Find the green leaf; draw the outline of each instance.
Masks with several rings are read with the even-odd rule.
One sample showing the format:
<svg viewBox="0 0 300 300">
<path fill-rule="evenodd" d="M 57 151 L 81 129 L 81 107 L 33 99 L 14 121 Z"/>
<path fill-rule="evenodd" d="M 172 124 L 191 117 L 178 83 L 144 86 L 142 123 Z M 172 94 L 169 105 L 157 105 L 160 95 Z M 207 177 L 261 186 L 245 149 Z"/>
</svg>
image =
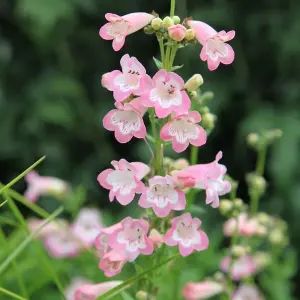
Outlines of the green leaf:
<svg viewBox="0 0 300 300">
<path fill-rule="evenodd" d="M 162 62 L 154 57 L 153 58 L 154 62 L 157 68 L 159 69 L 163 69 L 163 66 Z"/>
<path fill-rule="evenodd" d="M 181 66 L 174 66 L 172 67 L 172 71 L 174 71 L 182 68 L 184 65 L 179 65 Z"/>
<path fill-rule="evenodd" d="M 0 273 L 1 275 L 4 271 L 16 257 L 18 257 L 21 253 L 29 244 L 34 238 L 42 229 L 43 228 L 52 221 L 63 212 L 63 208 L 61 207 L 60 207 L 48 217 L 45 221 L 43 225 L 42 225 L 35 231 L 25 238 L 23 242 L 10 254 L 0 266 Z"/>
<path fill-rule="evenodd" d="M 135 300 L 135 298 L 134 298 L 128 293 L 124 291 L 122 292 L 121 293 L 122 299 L 125 300 Z"/>
<path fill-rule="evenodd" d="M 44 156 L 41 158 L 32 165 L 18 176 L 9 183 L 3 187 L 2 187 L 0 191 L 0 195 L 6 190 L 12 186 L 21 179 L 29 172 L 42 162 L 45 158 L 47 156 Z"/>
<path fill-rule="evenodd" d="M 137 281 L 141 279 L 155 270 L 161 267 L 171 261 L 175 259 L 180 255 L 178 254 L 177 254 L 170 257 L 161 263 L 156 265 L 137 275 L 127 280 L 121 284 L 114 288 L 110 290 L 104 294 L 97 298 L 97 300 L 109 299 L 110 298 L 120 293 L 131 285 Z"/>
<path fill-rule="evenodd" d="M 26 299 L 16 294 L 1 287 L 0 288 L 0 292 L 9 296 L 15 299 L 23 300 L 27 300 Z"/>
</svg>

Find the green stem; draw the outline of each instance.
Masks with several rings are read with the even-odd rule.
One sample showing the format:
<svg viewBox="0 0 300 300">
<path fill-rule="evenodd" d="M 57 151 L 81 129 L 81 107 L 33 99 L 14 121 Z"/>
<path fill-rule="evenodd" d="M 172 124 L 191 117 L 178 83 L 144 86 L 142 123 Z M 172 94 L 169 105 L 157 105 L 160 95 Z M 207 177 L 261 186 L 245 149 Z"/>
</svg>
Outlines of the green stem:
<svg viewBox="0 0 300 300">
<path fill-rule="evenodd" d="M 264 146 L 258 153 L 258 157 L 256 167 L 256 173 L 261 176 L 263 176 L 264 172 L 266 158 L 267 150 L 267 146 Z"/>
<path fill-rule="evenodd" d="M 199 147 L 195 146 L 192 146 L 190 157 L 190 165 L 195 165 L 197 163 L 198 157 Z"/>
<path fill-rule="evenodd" d="M 19 289 L 22 295 L 23 296 L 27 298 L 28 298 L 28 293 L 25 285 L 23 281 L 22 276 L 20 276 L 20 274 L 17 262 L 15 261 L 17 260 L 13 260 L 12 263 L 13 271 L 16 277 L 16 280 L 19 287 Z M 3 246 L 4 245 L 6 246 L 8 243 L 8 241 L 1 227 L 0 228 L 0 237 L 2 241 L 1 245 Z"/>
<path fill-rule="evenodd" d="M 5 186 L 0 189 L 0 193 L 1 195 L 4 191 L 12 186 L 21 179 L 29 172 L 42 162 L 45 158 L 47 156 L 44 156 L 41 158 L 32 165 L 18 176 L 15 178 L 9 183 L 5 185 Z"/>
<path fill-rule="evenodd" d="M 24 298 L 16 294 L 1 287 L 0 288 L 0 292 L 9 296 L 15 299 L 24 300 L 26 300 L 26 298 Z"/>
<path fill-rule="evenodd" d="M 161 57 L 161 61 L 164 62 L 165 58 L 164 44 L 163 39 L 164 38 L 158 38 L 159 45 L 160 49 Z"/>
<path fill-rule="evenodd" d="M 171 52 L 169 66 L 170 64 L 170 71 L 172 71 L 172 69 L 174 62 L 178 47 L 178 46 L 176 43 L 172 48 Z"/>
<path fill-rule="evenodd" d="M 176 0 L 171 0 L 171 1 L 170 16 L 173 17 L 175 13 L 175 6 Z"/>
<path fill-rule="evenodd" d="M 172 48 L 169 44 L 167 46 L 166 50 L 166 54 L 165 59 L 163 63 L 164 68 L 168 71 L 171 71 L 172 67 L 171 65 L 170 67 L 170 62 L 171 48 Z M 169 43 L 170 42 L 168 39 L 168 43 Z"/>
</svg>

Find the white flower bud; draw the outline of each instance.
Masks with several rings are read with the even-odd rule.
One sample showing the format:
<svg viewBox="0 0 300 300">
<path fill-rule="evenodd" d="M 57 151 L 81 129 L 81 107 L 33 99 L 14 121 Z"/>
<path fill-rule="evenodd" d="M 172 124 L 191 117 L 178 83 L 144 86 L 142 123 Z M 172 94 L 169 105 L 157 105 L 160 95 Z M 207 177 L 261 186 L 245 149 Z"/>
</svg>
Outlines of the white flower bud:
<svg viewBox="0 0 300 300">
<path fill-rule="evenodd" d="M 180 23 L 180 21 L 181 21 L 179 16 L 173 16 L 173 18 L 172 18 L 174 22 L 175 25 Z"/>
<path fill-rule="evenodd" d="M 247 138 L 248 145 L 252 146 L 256 146 L 259 141 L 259 135 L 255 133 L 252 133 L 248 135 Z"/>
<path fill-rule="evenodd" d="M 202 117 L 202 122 L 203 126 L 207 129 L 213 129 L 215 125 L 216 117 L 216 116 L 210 113 L 205 113 Z"/>
<path fill-rule="evenodd" d="M 186 32 L 185 36 L 186 40 L 187 40 L 189 41 L 194 39 L 195 37 L 195 33 L 194 29 L 188 29 Z"/>
<path fill-rule="evenodd" d="M 220 207 L 219 205 L 220 212 L 224 215 L 225 215 L 231 211 L 233 207 L 233 205 L 231 201 L 226 199 L 220 201 Z"/>
<path fill-rule="evenodd" d="M 180 159 L 175 160 L 173 167 L 174 165 L 174 169 L 178 170 L 182 170 L 187 167 L 189 166 L 189 162 L 185 159 L 182 158 Z"/>
<path fill-rule="evenodd" d="M 161 18 L 157 17 L 158 18 L 154 18 L 151 22 L 151 25 L 154 30 L 159 30 L 161 27 L 163 22 Z"/>
<path fill-rule="evenodd" d="M 189 91 L 193 91 L 197 89 L 204 83 L 203 78 L 200 74 L 195 74 L 185 83 L 184 88 Z"/>
<path fill-rule="evenodd" d="M 167 28 L 171 26 L 174 25 L 174 22 L 172 18 L 167 16 L 167 18 L 166 16 L 163 20 L 163 25 L 165 29 L 169 29 Z"/>
</svg>

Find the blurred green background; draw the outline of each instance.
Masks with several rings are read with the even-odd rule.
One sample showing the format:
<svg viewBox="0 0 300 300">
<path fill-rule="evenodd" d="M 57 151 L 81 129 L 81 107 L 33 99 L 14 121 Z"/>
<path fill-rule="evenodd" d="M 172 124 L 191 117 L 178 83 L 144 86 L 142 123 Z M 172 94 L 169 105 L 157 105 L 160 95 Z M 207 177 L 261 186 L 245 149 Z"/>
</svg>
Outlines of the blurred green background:
<svg viewBox="0 0 300 300">
<path fill-rule="evenodd" d="M 58 176 L 76 185 L 82 184 L 87 190 L 89 203 L 113 211 L 120 210 L 120 205 L 108 203 L 107 192 L 99 187 L 96 178 L 98 173 L 109 166 L 110 160 L 123 158 L 148 162 L 149 156 L 144 144 L 136 140 L 124 145 L 117 144 L 112 134 L 102 128 L 102 118 L 113 105 L 112 95 L 101 87 L 100 80 L 103 73 L 119 68 L 120 57 L 126 53 L 137 57 L 146 67 L 151 76 L 156 71 L 151 56 L 158 56 L 158 46 L 154 36 L 146 36 L 142 31 L 128 37 L 124 48 L 116 54 L 111 47 L 111 42 L 101 40 L 98 33 L 106 12 L 121 14 L 139 11 L 151 12 L 153 9 L 162 16 L 167 15 L 169 10 L 168 0 L 8 0 L 0 0 L 0 181 L 8 182 L 40 157 L 47 154 L 47 159 L 38 169 L 42 175 Z M 256 0 L 252 1 L 198 0 L 177 0 L 176 14 L 183 18 L 192 15 L 194 19 L 205 21 L 218 30 L 236 29 L 236 37 L 231 43 L 237 55 L 233 65 L 220 67 L 216 72 L 209 72 L 205 64 L 199 60 L 200 46 L 188 47 L 180 51 L 175 63 L 185 65 L 180 74 L 187 80 L 193 73 L 202 73 L 205 82 L 202 91 L 212 90 L 216 96 L 210 104 L 211 111 L 218 116 L 218 122 L 206 145 L 200 149 L 199 158 L 201 162 L 211 161 L 220 148 L 224 154 L 223 162 L 228 168 L 230 175 L 241 182 L 239 193 L 245 200 L 247 196 L 244 174 L 252 170 L 255 162 L 255 154 L 247 148 L 245 139 L 248 133 L 268 128 L 282 128 L 284 135 L 270 150 L 266 169 L 268 184 L 267 193 L 261 203 L 261 208 L 275 215 L 280 215 L 288 222 L 291 241 L 295 249 L 300 247 L 299 229 L 300 199 L 300 166 L 299 162 L 300 146 L 300 2 L 296 0 Z M 18 183 L 17 190 L 24 191 L 24 183 Z M 294 278 L 296 283 L 300 280 L 299 276 Z"/>
</svg>

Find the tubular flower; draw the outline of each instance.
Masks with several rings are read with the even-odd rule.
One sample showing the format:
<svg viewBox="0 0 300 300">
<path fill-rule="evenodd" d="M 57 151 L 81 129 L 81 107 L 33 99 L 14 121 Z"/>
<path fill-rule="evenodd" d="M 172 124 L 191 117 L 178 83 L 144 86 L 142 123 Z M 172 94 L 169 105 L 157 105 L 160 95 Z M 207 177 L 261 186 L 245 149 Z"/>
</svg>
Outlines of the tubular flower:
<svg viewBox="0 0 300 300">
<path fill-rule="evenodd" d="M 99 35 L 105 40 L 113 40 L 112 46 L 115 51 L 119 51 L 124 45 L 126 36 L 135 32 L 141 29 L 151 22 L 151 20 L 156 17 L 152 15 L 147 13 L 140 12 L 135 13 L 131 13 L 123 16 L 119 16 L 115 14 L 109 13 L 105 15 L 106 20 L 109 22 L 101 27 L 99 31 Z"/>
<path fill-rule="evenodd" d="M 227 32 L 223 30 L 218 32 L 209 25 L 203 22 L 199 21 L 188 20 L 187 25 L 194 29 L 197 40 L 201 43 L 203 47 L 200 54 L 200 59 L 203 61 L 207 61 L 209 71 L 212 71 L 217 69 L 220 63 L 227 64 L 225 65 L 231 64 L 234 60 L 235 54 L 233 49 L 227 42 L 233 39 L 235 35 L 235 31 L 234 30 Z"/>
<path fill-rule="evenodd" d="M 253 285 L 249 284 L 241 284 L 235 292 L 232 297 L 232 300 L 249 300 L 247 299 L 256 300 L 264 300 L 264 298 L 260 293 L 257 287 Z"/>
<path fill-rule="evenodd" d="M 144 186 L 141 180 L 150 170 L 148 166 L 144 164 L 139 162 L 135 162 L 129 163 L 124 158 L 119 161 L 112 161 L 111 163 L 115 169 L 109 169 L 105 170 L 99 174 L 97 179 L 100 185 L 106 189 L 110 190 L 109 194 L 109 198 L 111 202 L 116 198 L 119 203 L 123 205 L 127 205 L 133 200 L 136 193 L 139 194 L 143 192 Z"/>
<path fill-rule="evenodd" d="M 98 268 L 104 271 L 104 275 L 108 277 L 112 277 L 120 273 L 123 267 L 126 262 L 127 261 L 125 256 L 119 251 L 116 251 L 112 250 L 108 252 L 100 259 L 100 261 L 98 266 Z"/>
<path fill-rule="evenodd" d="M 178 217 L 173 218 L 171 228 L 167 232 L 164 237 L 164 242 L 170 246 L 174 246 L 178 245 L 180 254 L 183 256 L 189 256 L 192 252 L 196 251 L 200 251 L 204 250 L 208 248 L 209 241 L 207 236 L 205 232 L 199 229 L 201 222 L 198 218 L 192 218 L 191 213 L 186 213 Z"/>
<path fill-rule="evenodd" d="M 198 282 L 190 282 L 188 283 L 183 287 L 182 294 L 186 300 L 196 300 L 205 299 L 216 295 L 222 292 L 224 289 L 223 285 L 219 283 L 213 281 L 209 281 L 207 280 L 208 281 Z"/>
</svg>

